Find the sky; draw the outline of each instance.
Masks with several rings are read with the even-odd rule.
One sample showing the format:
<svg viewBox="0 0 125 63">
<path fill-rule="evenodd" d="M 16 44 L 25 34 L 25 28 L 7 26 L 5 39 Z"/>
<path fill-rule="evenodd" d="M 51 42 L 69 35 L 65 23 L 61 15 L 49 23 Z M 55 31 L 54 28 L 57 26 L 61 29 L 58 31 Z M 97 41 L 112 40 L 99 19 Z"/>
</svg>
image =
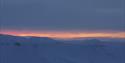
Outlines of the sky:
<svg viewBox="0 0 125 63">
<path fill-rule="evenodd" d="M 125 0 L 1 0 L 1 6 L 0 11 L 1 9 L 0 20 L 0 28 L 2 33 L 6 33 L 11 31 L 16 32 L 28 31 L 33 33 L 40 32 L 63 32 L 63 33 L 67 31 L 69 33 L 74 31 L 75 32 L 90 32 L 90 31 L 95 33 L 96 32 L 103 32 L 101 33 L 107 32 L 105 33 L 112 32 L 116 32 L 121 33 L 125 32 L 125 12 L 124 4 Z"/>
</svg>

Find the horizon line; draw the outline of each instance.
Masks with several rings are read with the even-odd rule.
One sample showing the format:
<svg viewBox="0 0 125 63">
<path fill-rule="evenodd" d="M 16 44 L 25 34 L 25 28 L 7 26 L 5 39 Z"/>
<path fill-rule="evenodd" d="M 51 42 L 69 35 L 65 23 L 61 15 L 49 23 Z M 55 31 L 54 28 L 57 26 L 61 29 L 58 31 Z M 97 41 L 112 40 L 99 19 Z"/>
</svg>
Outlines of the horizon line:
<svg viewBox="0 0 125 63">
<path fill-rule="evenodd" d="M 81 32 L 77 33 L 76 31 L 76 33 L 72 32 L 74 33 L 70 32 L 45 32 L 47 33 L 43 32 L 38 33 L 36 32 L 27 32 L 29 33 L 21 32 L 11 32 L 7 31 L 9 32 L 0 32 L 0 34 L 4 34 L 16 36 L 30 36 L 43 37 L 57 38 L 62 39 L 67 39 L 80 38 L 121 38 L 125 39 L 125 32 Z"/>
</svg>

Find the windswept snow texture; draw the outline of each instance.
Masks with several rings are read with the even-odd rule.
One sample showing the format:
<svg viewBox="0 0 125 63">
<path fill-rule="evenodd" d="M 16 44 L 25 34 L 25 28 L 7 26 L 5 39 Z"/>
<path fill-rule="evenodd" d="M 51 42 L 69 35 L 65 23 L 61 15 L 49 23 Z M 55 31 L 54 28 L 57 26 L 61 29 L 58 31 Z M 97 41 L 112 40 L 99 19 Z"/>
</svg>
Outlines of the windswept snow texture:
<svg viewBox="0 0 125 63">
<path fill-rule="evenodd" d="M 0 63 L 125 63 L 125 43 L 123 42 L 111 43 L 107 42 L 103 43 L 99 40 L 95 39 L 89 40 L 84 40 L 84 43 L 76 44 L 72 43 L 74 44 L 59 41 L 44 37 L 31 37 L 25 38 L 27 37 L 21 37 L 5 35 L 0 35 Z"/>
</svg>

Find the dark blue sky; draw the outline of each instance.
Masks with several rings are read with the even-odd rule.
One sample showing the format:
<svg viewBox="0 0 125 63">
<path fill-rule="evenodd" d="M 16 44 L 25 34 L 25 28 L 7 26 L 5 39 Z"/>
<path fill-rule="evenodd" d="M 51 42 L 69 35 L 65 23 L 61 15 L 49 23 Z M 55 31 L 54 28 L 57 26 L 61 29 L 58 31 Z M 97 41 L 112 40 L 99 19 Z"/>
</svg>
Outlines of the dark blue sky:
<svg viewBox="0 0 125 63">
<path fill-rule="evenodd" d="M 26 30 L 24 29 L 37 30 L 106 30 L 121 31 L 125 31 L 124 26 L 125 28 L 125 18 L 124 14 L 125 14 L 123 5 L 125 0 L 1 0 L 2 5 L 0 9 L 1 9 L 1 29 L 21 29 Z"/>
</svg>

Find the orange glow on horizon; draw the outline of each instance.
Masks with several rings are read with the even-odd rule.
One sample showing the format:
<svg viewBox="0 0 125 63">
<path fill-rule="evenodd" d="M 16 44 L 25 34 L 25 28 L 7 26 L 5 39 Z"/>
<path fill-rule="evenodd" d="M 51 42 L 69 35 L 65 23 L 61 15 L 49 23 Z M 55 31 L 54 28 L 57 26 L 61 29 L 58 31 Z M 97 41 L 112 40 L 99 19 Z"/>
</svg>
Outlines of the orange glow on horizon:
<svg viewBox="0 0 125 63">
<path fill-rule="evenodd" d="M 4 32 L 0 32 L 0 34 L 6 34 L 18 36 L 32 36 L 45 37 L 55 38 L 64 39 L 69 39 L 83 37 L 83 38 L 90 37 L 95 37 L 108 38 L 125 38 L 125 32 L 31 32 L 33 31 L 29 32 L 21 32 L 17 31 L 19 32 L 15 31 L 8 31 L 10 32 L 5 31 Z"/>
</svg>

